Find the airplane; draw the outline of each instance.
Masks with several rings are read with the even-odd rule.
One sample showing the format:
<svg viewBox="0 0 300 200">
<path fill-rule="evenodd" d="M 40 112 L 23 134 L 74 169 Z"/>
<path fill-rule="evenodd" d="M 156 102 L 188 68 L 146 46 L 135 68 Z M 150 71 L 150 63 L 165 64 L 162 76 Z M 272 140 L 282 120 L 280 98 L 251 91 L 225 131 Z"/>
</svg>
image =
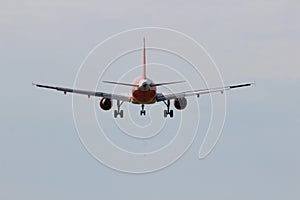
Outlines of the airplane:
<svg viewBox="0 0 300 200">
<path fill-rule="evenodd" d="M 133 83 L 123 83 L 111 81 L 103 81 L 104 83 L 128 86 L 132 87 L 131 95 L 116 94 L 108 93 L 97 91 L 91 91 L 83 90 L 61 87 L 32 83 L 35 87 L 50 89 L 60 91 L 64 93 L 64 94 L 71 93 L 97 97 L 100 97 L 99 105 L 102 110 L 107 111 L 111 109 L 113 104 L 113 100 L 117 100 L 117 108 L 114 112 L 114 118 L 118 117 L 123 118 L 124 114 L 123 110 L 121 110 L 121 105 L 125 102 L 141 105 L 140 116 L 146 115 L 145 104 L 152 104 L 162 102 L 168 107 L 164 111 L 164 117 L 170 116 L 170 118 L 173 118 L 174 114 L 173 110 L 169 108 L 171 104 L 170 101 L 173 100 L 174 102 L 174 106 L 177 110 L 181 110 L 185 109 L 187 105 L 187 101 L 186 97 L 195 96 L 199 97 L 200 95 L 205 94 L 219 92 L 223 93 L 224 91 L 238 88 L 250 86 L 254 84 L 253 82 L 246 83 L 234 85 L 230 85 L 223 87 L 210 88 L 206 89 L 192 90 L 183 92 L 166 94 L 161 93 L 157 92 L 157 87 L 165 85 L 182 83 L 186 81 L 179 81 L 159 83 L 155 83 L 150 79 L 146 75 L 146 56 L 145 37 L 143 41 L 142 60 L 142 76 L 135 79 Z"/>
</svg>

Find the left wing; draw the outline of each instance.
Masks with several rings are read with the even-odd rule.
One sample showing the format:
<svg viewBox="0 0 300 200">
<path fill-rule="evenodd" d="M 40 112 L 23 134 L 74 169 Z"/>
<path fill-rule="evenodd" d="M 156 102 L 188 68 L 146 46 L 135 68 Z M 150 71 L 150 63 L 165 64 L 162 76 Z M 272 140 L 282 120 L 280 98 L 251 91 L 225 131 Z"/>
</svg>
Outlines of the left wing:
<svg viewBox="0 0 300 200">
<path fill-rule="evenodd" d="M 128 95 L 114 94 L 101 92 L 93 91 L 81 90 L 68 88 L 60 87 L 45 85 L 38 84 L 32 83 L 34 86 L 42 88 L 51 89 L 59 91 L 61 91 L 65 94 L 70 93 L 74 93 L 78 94 L 87 95 L 88 97 L 92 96 L 101 97 L 105 98 L 118 100 L 130 102 L 131 101 L 131 97 Z"/>
<path fill-rule="evenodd" d="M 173 99 L 186 97 L 190 96 L 194 96 L 194 95 L 198 96 L 201 94 L 205 94 L 219 92 L 224 92 L 224 91 L 233 89 L 237 88 L 250 86 L 254 84 L 252 81 L 251 83 L 247 83 L 235 85 L 231 85 L 223 87 L 220 87 L 208 89 L 194 90 L 177 93 L 168 94 L 158 93 L 157 92 L 156 99 L 157 102 L 162 101 L 169 100 Z"/>
</svg>

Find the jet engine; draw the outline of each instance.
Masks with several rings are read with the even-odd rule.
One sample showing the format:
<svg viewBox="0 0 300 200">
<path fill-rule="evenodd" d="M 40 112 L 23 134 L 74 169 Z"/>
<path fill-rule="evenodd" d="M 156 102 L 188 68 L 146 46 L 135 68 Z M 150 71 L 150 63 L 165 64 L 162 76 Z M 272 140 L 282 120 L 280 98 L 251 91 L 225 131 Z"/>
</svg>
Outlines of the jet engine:
<svg viewBox="0 0 300 200">
<path fill-rule="evenodd" d="M 112 107 L 112 99 L 102 98 L 101 97 L 100 102 L 99 104 L 101 109 L 106 110 L 106 111 L 111 109 Z"/>
<path fill-rule="evenodd" d="M 185 97 L 181 97 L 183 98 L 178 98 L 174 99 L 174 105 L 176 109 L 181 110 L 185 109 L 187 105 L 187 101 Z"/>
</svg>

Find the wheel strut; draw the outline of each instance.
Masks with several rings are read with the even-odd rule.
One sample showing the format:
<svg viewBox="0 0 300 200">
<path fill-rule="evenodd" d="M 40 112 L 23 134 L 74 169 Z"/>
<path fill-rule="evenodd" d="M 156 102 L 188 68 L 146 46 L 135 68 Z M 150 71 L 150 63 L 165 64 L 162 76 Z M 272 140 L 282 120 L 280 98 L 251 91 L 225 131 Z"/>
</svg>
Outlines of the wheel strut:
<svg viewBox="0 0 300 200">
<path fill-rule="evenodd" d="M 114 111 L 114 117 L 117 118 L 118 116 L 119 114 L 122 119 L 123 117 L 123 110 L 120 109 L 120 108 L 124 101 L 117 100 L 117 110 Z"/>
<path fill-rule="evenodd" d="M 142 108 L 140 112 L 141 117 L 143 114 L 145 117 L 146 113 L 146 110 L 144 110 L 144 104 L 142 104 L 141 107 Z"/>
<path fill-rule="evenodd" d="M 164 115 L 165 119 L 169 114 L 172 119 L 173 117 L 173 110 L 170 109 L 170 100 L 167 100 L 167 102 L 165 101 L 163 101 L 164 103 L 167 107 L 166 111 L 165 109 L 164 111 Z"/>
</svg>

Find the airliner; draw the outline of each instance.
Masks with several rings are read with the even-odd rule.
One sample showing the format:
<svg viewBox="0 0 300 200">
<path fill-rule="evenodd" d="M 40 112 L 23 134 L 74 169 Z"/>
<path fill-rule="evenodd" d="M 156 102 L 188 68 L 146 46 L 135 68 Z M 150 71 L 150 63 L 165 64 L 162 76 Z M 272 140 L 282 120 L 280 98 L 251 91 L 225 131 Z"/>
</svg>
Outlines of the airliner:
<svg viewBox="0 0 300 200">
<path fill-rule="evenodd" d="M 114 118 L 118 117 L 123 118 L 124 114 L 123 110 L 121 109 L 121 105 L 125 102 L 141 105 L 140 116 L 146 116 L 145 104 L 152 104 L 162 102 L 166 105 L 166 109 L 164 111 L 164 118 L 168 117 L 173 118 L 174 113 L 172 109 L 170 109 L 172 99 L 174 106 L 177 110 L 181 110 L 185 109 L 187 105 L 187 101 L 186 97 L 195 96 L 199 97 L 199 95 L 219 92 L 223 93 L 224 91 L 238 88 L 250 86 L 254 84 L 253 82 L 233 85 L 229 85 L 224 87 L 220 87 L 207 89 L 193 90 L 176 93 L 172 93 L 166 94 L 157 92 L 157 87 L 165 85 L 181 83 L 185 81 L 179 81 L 159 83 L 155 83 L 150 79 L 146 75 L 146 58 L 145 37 L 143 41 L 142 60 L 142 76 L 137 78 L 131 83 L 125 83 L 110 81 L 103 81 L 104 83 L 121 85 L 126 86 L 132 87 L 130 95 L 108 93 L 97 91 L 93 91 L 83 90 L 61 87 L 32 83 L 35 87 L 50 89 L 60 91 L 65 94 L 70 93 L 74 93 L 89 96 L 100 97 L 99 105 L 101 109 L 107 111 L 111 109 L 113 104 L 113 100 L 116 100 L 117 104 L 117 108 L 114 112 Z"/>
</svg>

